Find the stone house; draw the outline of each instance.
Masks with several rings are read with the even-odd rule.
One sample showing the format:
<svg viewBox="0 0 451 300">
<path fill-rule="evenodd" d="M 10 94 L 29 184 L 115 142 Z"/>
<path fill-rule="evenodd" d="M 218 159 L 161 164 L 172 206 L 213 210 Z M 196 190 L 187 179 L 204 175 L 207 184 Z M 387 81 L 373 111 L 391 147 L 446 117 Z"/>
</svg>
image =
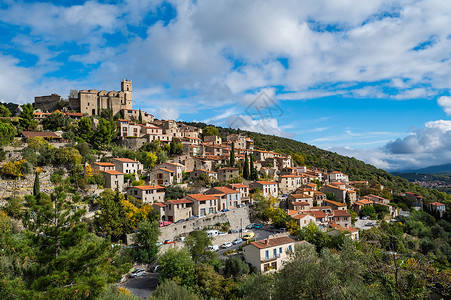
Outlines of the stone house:
<svg viewBox="0 0 451 300">
<path fill-rule="evenodd" d="M 238 168 L 230 167 L 225 167 L 217 170 L 218 176 L 218 180 L 221 181 L 226 181 L 235 178 L 239 177 L 239 170 Z"/>
<path fill-rule="evenodd" d="M 117 189 L 116 188 L 120 191 L 124 190 L 123 189 L 124 183 L 124 174 L 121 172 L 114 170 L 105 170 L 107 171 L 102 171 L 105 181 L 105 188 L 113 189 Z"/>
<path fill-rule="evenodd" d="M 243 203 L 247 203 L 250 201 L 249 186 L 244 184 L 228 184 L 227 187 L 240 192 L 241 202 Z"/>
<path fill-rule="evenodd" d="M 191 194 L 186 196 L 186 199 L 194 201 L 193 202 L 193 212 L 192 210 L 193 215 L 197 215 L 198 216 L 202 215 L 204 216 L 216 213 L 217 211 L 218 204 L 218 200 L 216 196 L 212 195 L 195 194 Z"/>
<path fill-rule="evenodd" d="M 185 166 L 181 164 L 177 163 L 165 162 L 166 163 L 162 163 L 155 166 L 155 169 L 167 169 L 175 172 L 175 178 L 174 178 L 176 183 L 181 183 L 183 180 L 183 173 L 185 170 Z"/>
<path fill-rule="evenodd" d="M 192 200 L 187 199 L 183 198 L 185 199 L 169 200 L 165 202 L 166 206 L 166 213 L 167 219 L 165 220 L 172 222 L 176 222 L 182 219 L 187 219 L 191 217 L 193 213 L 193 207 L 194 201 Z"/>
<path fill-rule="evenodd" d="M 125 174 L 140 174 L 142 170 L 143 169 L 142 164 L 137 161 L 127 158 L 113 158 L 111 162 L 115 165 L 115 169 Z"/>
<path fill-rule="evenodd" d="M 241 203 L 241 199 L 240 192 L 236 190 L 232 189 L 228 187 L 213 187 L 205 192 L 206 195 L 210 195 L 213 194 L 218 196 L 218 210 L 231 209 L 235 207 L 238 207 Z"/>
<path fill-rule="evenodd" d="M 157 185 L 149 185 L 145 186 L 138 186 L 128 187 L 127 190 L 127 195 L 130 196 L 140 199 L 146 204 L 147 203 L 163 202 L 164 201 L 165 193 L 164 187 Z"/>
<path fill-rule="evenodd" d="M 152 184 L 163 185 L 165 186 L 174 184 L 177 180 L 174 180 L 175 171 L 164 168 L 160 168 L 154 170 L 149 173 L 149 182 Z"/>
<path fill-rule="evenodd" d="M 265 197 L 271 197 L 269 196 L 275 197 L 277 198 L 279 193 L 278 189 L 278 185 L 277 182 L 273 181 L 256 181 L 252 183 L 252 187 L 255 189 L 256 188 L 260 189 Z"/>
</svg>

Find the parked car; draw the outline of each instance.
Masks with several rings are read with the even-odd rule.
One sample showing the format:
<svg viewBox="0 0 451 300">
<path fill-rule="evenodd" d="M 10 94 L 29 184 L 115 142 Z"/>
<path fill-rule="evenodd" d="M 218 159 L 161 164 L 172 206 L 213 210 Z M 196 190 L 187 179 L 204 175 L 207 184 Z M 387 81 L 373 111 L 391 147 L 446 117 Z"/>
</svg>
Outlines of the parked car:
<svg viewBox="0 0 451 300">
<path fill-rule="evenodd" d="M 181 223 L 187 221 L 185 219 L 181 219 L 175 222 L 176 223 Z"/>
<path fill-rule="evenodd" d="M 221 210 L 221 212 L 228 212 L 230 210 L 228 209 L 225 209 Z"/>
<path fill-rule="evenodd" d="M 255 234 L 252 232 L 251 232 L 247 233 L 247 234 L 243 236 L 243 240 L 249 240 L 254 238 Z"/>
<path fill-rule="evenodd" d="M 165 239 L 164 244 L 171 244 L 175 243 L 175 241 L 171 239 L 172 240 L 166 240 Z"/>
<path fill-rule="evenodd" d="M 146 274 L 145 270 L 141 269 L 135 269 L 137 270 L 132 271 L 130 275 L 131 278 L 138 277 L 146 275 Z"/>
<path fill-rule="evenodd" d="M 365 216 L 360 219 L 364 220 L 368 220 L 368 216 Z"/>
<path fill-rule="evenodd" d="M 239 232 L 248 232 L 249 230 L 245 228 L 241 229 L 240 228 Z"/>
<path fill-rule="evenodd" d="M 366 226 L 375 226 L 375 224 L 371 222 L 369 222 L 364 225 Z"/>
<path fill-rule="evenodd" d="M 227 233 L 225 232 L 219 232 L 219 234 L 220 236 L 225 235 L 227 235 Z"/>
<path fill-rule="evenodd" d="M 254 228 L 257 229 L 261 229 L 263 226 L 264 225 L 257 223 L 259 224 L 255 224 Z"/>
<path fill-rule="evenodd" d="M 188 220 L 193 220 L 197 219 L 193 216 L 187 219 Z"/>
<path fill-rule="evenodd" d="M 225 249 L 225 248 L 229 248 L 233 246 L 233 244 L 229 242 L 225 243 L 220 246 Z"/>
<path fill-rule="evenodd" d="M 219 250 L 219 246 L 217 245 L 211 245 L 213 246 L 209 246 L 208 249 L 210 251 L 218 251 Z"/>
<path fill-rule="evenodd" d="M 252 223 L 248 225 L 247 224 L 246 229 L 251 229 L 255 227 L 255 225 L 256 224 Z"/>
<path fill-rule="evenodd" d="M 163 244 L 160 242 L 156 242 L 156 246 L 161 246 Z"/>
<path fill-rule="evenodd" d="M 228 231 L 229 234 L 236 233 L 238 233 L 238 230 L 232 229 Z"/>
<path fill-rule="evenodd" d="M 232 240 L 232 244 L 237 245 L 237 244 L 241 244 L 243 241 L 243 239 L 239 238 L 235 239 L 233 242 Z"/>
</svg>

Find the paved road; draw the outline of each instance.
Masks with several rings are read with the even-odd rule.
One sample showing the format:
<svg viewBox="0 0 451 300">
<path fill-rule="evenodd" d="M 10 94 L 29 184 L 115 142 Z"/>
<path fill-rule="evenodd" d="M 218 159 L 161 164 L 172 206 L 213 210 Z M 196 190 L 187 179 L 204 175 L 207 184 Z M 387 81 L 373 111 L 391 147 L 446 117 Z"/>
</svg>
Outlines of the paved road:
<svg viewBox="0 0 451 300">
<path fill-rule="evenodd" d="M 142 298 L 146 298 L 150 296 L 157 287 L 158 283 L 157 273 L 149 273 L 144 276 L 136 278 L 130 278 L 125 282 L 120 285 L 129 290 L 133 294 Z"/>
<path fill-rule="evenodd" d="M 363 230 L 367 230 L 372 228 L 377 225 L 378 220 L 364 220 L 358 219 L 360 220 L 356 220 L 355 225 L 355 227 Z M 365 224 L 370 223 L 374 224 L 374 226 L 368 226 Z"/>
<path fill-rule="evenodd" d="M 254 229 L 250 230 L 247 232 L 243 232 L 243 236 L 244 235 L 250 232 L 254 232 L 255 234 L 255 239 L 258 240 L 262 240 L 267 238 L 271 235 L 274 234 L 274 230 L 268 230 L 263 228 L 261 229 Z M 219 252 L 218 250 L 217 252 L 220 257 L 220 258 L 224 258 L 223 253 L 224 255 L 224 252 L 230 249 L 238 249 L 240 246 L 245 245 L 245 240 L 243 243 L 238 245 L 234 245 L 231 247 L 226 249 L 220 248 Z M 230 235 L 230 240 L 227 242 L 231 242 L 238 237 L 236 233 L 232 235 L 234 236 Z"/>
</svg>

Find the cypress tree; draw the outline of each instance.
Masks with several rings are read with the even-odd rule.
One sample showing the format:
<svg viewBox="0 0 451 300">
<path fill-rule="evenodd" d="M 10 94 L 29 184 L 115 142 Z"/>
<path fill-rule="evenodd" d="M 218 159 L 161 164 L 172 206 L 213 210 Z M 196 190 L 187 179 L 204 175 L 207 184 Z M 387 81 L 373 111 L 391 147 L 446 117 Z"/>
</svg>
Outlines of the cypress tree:
<svg viewBox="0 0 451 300">
<path fill-rule="evenodd" d="M 33 187 L 33 195 L 37 198 L 39 197 L 40 191 L 39 173 L 37 170 L 35 173 L 35 179 Z"/>
<path fill-rule="evenodd" d="M 235 152 L 234 154 L 235 150 L 234 143 L 232 142 L 231 152 L 230 157 L 230 167 L 234 167 L 235 163 Z"/>
<path fill-rule="evenodd" d="M 142 118 L 142 114 L 141 110 L 139 110 L 139 114 L 138 123 L 141 124 L 142 124 L 143 120 Z"/>
<path fill-rule="evenodd" d="M 254 158 L 252 154 L 250 154 L 250 179 L 253 180 L 257 180 L 257 172 L 254 166 Z"/>
<path fill-rule="evenodd" d="M 243 178 L 248 180 L 249 178 L 249 165 L 248 156 L 246 152 L 245 155 L 244 165 L 243 172 Z"/>
</svg>

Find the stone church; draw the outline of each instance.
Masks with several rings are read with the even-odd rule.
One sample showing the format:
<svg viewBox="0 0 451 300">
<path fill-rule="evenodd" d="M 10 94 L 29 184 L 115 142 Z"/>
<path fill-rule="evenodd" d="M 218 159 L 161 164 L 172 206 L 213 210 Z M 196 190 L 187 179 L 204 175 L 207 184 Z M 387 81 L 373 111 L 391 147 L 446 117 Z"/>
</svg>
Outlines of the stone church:
<svg viewBox="0 0 451 300">
<path fill-rule="evenodd" d="M 121 91 L 110 91 L 108 92 L 104 90 L 99 91 L 95 89 L 85 90 L 80 90 L 78 93 L 78 98 L 69 98 L 69 106 L 71 110 L 76 110 L 88 115 L 99 115 L 102 109 L 110 109 L 114 115 L 123 109 L 132 110 L 132 80 L 121 80 Z M 53 97 L 49 96 L 35 97 L 35 107 L 48 111 L 52 111 L 53 106 L 53 102 L 57 102 L 53 94 Z"/>
</svg>

